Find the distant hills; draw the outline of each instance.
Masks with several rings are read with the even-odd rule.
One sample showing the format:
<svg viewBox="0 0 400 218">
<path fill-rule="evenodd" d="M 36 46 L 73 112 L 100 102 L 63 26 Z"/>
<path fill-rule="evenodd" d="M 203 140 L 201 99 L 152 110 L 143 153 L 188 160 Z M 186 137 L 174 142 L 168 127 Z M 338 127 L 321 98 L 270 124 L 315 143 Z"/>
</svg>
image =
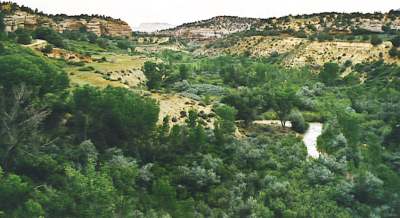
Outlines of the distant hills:
<svg viewBox="0 0 400 218">
<path fill-rule="evenodd" d="M 386 30 L 392 29 L 396 31 L 400 30 L 400 15 L 399 11 L 392 10 L 387 13 L 342 13 L 332 12 L 293 16 L 288 16 L 276 18 L 274 17 L 266 19 L 248 18 L 229 16 L 219 16 L 209 19 L 181 25 L 171 29 L 160 31 L 159 34 L 170 35 L 176 37 L 205 40 L 220 38 L 226 35 L 239 32 L 247 32 L 251 35 L 263 34 L 264 35 L 274 35 L 285 34 L 301 36 L 305 36 L 315 34 L 347 34 L 378 33 L 382 33 Z"/>
<path fill-rule="evenodd" d="M 135 26 L 134 31 L 150 33 L 156 32 L 162 30 L 170 29 L 175 27 L 176 26 L 171 24 L 165 23 L 143 23 L 136 27 Z"/>
</svg>

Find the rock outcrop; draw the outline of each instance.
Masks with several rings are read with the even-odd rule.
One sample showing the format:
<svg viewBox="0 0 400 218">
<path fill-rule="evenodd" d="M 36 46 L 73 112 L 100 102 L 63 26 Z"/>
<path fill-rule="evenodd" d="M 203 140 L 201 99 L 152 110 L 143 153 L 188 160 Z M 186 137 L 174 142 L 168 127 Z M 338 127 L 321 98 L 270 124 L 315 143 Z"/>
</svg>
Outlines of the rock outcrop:
<svg viewBox="0 0 400 218">
<path fill-rule="evenodd" d="M 23 11 L 17 10 L 12 13 L 7 14 L 4 19 L 5 23 L 7 32 L 14 32 L 19 28 L 34 29 L 41 26 L 50 27 L 54 29 L 59 32 L 63 32 L 67 30 L 78 30 L 82 28 L 86 28 L 88 32 L 89 31 L 94 33 L 99 36 L 104 35 L 115 37 L 131 37 L 132 33 L 132 28 L 125 22 L 120 20 L 110 19 L 105 19 L 94 17 L 90 17 L 87 19 L 77 17 L 79 16 L 70 17 L 66 16 L 62 16 L 51 17 L 44 15 L 40 15 Z"/>
</svg>

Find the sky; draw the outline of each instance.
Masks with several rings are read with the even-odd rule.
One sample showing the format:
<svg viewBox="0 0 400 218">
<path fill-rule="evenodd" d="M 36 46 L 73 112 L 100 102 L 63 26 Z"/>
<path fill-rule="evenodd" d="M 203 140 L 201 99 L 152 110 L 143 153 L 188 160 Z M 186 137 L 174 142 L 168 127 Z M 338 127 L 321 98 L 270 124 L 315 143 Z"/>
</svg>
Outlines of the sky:
<svg viewBox="0 0 400 218">
<path fill-rule="evenodd" d="M 276 17 L 292 14 L 292 15 L 322 12 L 384 12 L 394 9 L 400 9 L 400 0 L 271 0 L 167 0 L 11 0 L 13 2 L 34 8 L 49 14 L 63 13 L 68 15 L 89 14 L 99 14 L 121 19 L 129 23 L 133 27 L 137 27 L 140 23 L 161 22 L 176 25 L 210 18 L 215 16 L 226 15 L 261 18 Z"/>
</svg>

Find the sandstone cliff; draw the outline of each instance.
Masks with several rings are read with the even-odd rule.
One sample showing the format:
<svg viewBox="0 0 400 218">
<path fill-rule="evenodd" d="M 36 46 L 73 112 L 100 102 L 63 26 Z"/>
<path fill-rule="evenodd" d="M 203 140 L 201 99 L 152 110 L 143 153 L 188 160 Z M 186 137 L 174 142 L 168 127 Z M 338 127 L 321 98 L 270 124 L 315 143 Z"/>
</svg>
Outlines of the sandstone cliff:
<svg viewBox="0 0 400 218">
<path fill-rule="evenodd" d="M 115 37 L 131 37 L 132 31 L 131 27 L 127 23 L 123 21 L 109 18 L 101 18 L 94 16 L 83 16 L 83 18 L 79 16 L 68 16 L 64 15 L 50 16 L 38 13 L 33 13 L 29 11 L 25 11 L 18 9 L 8 10 L 6 5 L 0 5 L 0 8 L 6 15 L 4 19 L 6 27 L 6 32 L 13 32 L 19 28 L 34 29 L 41 26 L 51 27 L 52 28 L 59 32 L 62 32 L 66 30 L 78 30 L 81 28 L 85 28 L 99 36 L 104 35 Z"/>
</svg>

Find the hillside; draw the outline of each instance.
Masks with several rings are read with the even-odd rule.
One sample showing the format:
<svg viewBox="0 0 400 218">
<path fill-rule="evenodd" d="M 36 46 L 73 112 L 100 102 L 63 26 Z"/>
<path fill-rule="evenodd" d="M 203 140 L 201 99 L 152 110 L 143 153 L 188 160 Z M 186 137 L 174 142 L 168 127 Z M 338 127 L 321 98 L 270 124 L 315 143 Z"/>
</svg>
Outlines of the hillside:
<svg viewBox="0 0 400 218">
<path fill-rule="evenodd" d="M 249 34 L 297 34 L 308 35 L 320 33 L 347 34 L 362 32 L 382 33 L 385 29 L 400 30 L 400 13 L 397 11 L 391 11 L 387 13 L 366 14 L 358 13 L 347 14 L 343 13 L 324 13 L 307 15 L 291 16 L 276 18 L 261 19 L 221 16 L 212 18 L 208 20 L 201 21 L 185 24 L 169 30 L 163 31 L 161 33 L 173 36 L 194 39 L 214 39 L 234 33 L 238 32 L 249 31 Z"/>
<path fill-rule="evenodd" d="M 289 36 L 250 36 L 248 37 L 243 37 L 231 44 L 224 46 L 214 46 L 216 43 L 211 43 L 197 50 L 196 53 L 200 55 L 219 55 L 223 54 L 240 55 L 246 54 L 255 57 L 262 57 L 274 59 L 279 59 L 281 64 L 288 67 L 300 67 L 309 65 L 316 66 L 321 66 L 327 62 L 335 62 L 342 64 L 349 62 L 354 64 L 366 62 L 376 61 L 382 59 L 389 63 L 399 63 L 398 57 L 391 57 L 389 54 L 392 45 L 388 40 L 377 46 L 373 46 L 369 41 L 350 41 L 344 40 L 320 41 L 310 40 L 306 38 L 300 38 Z"/>
<path fill-rule="evenodd" d="M 212 39 L 219 38 L 225 35 L 238 32 L 247 30 L 254 25 L 255 25 L 262 21 L 259 19 L 248 18 L 244 18 L 228 16 L 219 16 L 210 19 L 191 23 L 184 24 L 174 28 L 167 30 L 160 31 L 159 34 L 185 38 L 192 39 L 198 39 L 202 40 L 207 39 Z"/>
<path fill-rule="evenodd" d="M 132 33 L 132 29 L 126 22 L 108 17 L 83 15 L 78 16 L 56 15 L 48 15 L 34 11 L 28 8 L 19 6 L 11 3 L 1 3 L 0 6 L 1 11 L 6 15 L 4 19 L 7 32 L 13 32 L 20 28 L 30 29 L 32 30 L 41 27 L 50 27 L 61 33 L 67 30 L 72 31 L 77 31 L 83 28 L 99 36 L 103 35 L 115 37 L 131 37 Z"/>
</svg>

